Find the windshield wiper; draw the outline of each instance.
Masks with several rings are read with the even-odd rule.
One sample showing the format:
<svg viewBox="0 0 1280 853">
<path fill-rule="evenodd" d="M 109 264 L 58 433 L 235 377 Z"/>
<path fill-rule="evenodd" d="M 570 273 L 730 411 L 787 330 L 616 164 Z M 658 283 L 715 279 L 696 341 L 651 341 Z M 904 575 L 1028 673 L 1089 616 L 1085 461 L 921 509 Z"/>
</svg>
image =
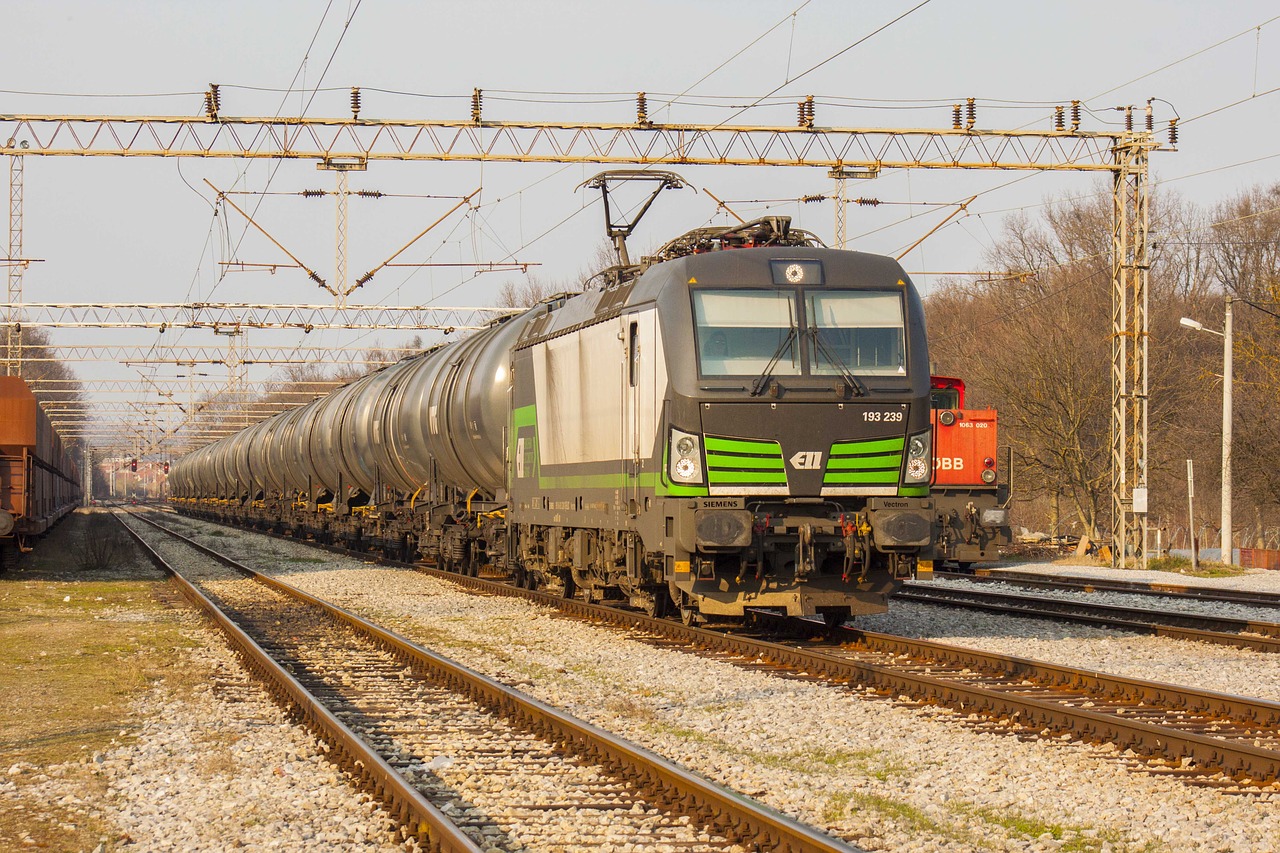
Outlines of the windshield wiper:
<svg viewBox="0 0 1280 853">
<path fill-rule="evenodd" d="M 772 371 L 783 354 L 790 346 L 797 336 L 797 329 L 793 321 L 787 335 L 780 343 L 761 373 L 753 383 L 750 393 L 751 397 L 760 396 L 768 386 L 772 378 Z"/>
<path fill-rule="evenodd" d="M 843 380 L 856 397 L 866 396 L 867 390 L 861 381 L 856 378 L 844 363 L 826 344 L 819 335 L 817 328 L 811 327 L 808 332 L 814 343 L 816 349 L 822 352 L 831 364 L 838 369 Z"/>
</svg>

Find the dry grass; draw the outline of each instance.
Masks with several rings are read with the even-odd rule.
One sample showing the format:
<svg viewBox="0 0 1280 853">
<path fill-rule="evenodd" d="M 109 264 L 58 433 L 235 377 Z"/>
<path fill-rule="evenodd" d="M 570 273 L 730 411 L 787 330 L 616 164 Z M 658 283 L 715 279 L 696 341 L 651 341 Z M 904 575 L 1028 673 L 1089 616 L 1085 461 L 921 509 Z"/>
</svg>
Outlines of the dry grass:
<svg viewBox="0 0 1280 853">
<path fill-rule="evenodd" d="M 0 577 L 0 773 L 21 762 L 38 769 L 13 777 L 22 791 L 38 774 L 57 765 L 72 763 L 58 772 L 83 789 L 83 799 L 101 798 L 101 784 L 84 766 L 93 753 L 105 751 L 131 736 L 138 724 L 128 716 L 131 702 L 163 678 L 172 690 L 184 691 L 195 674 L 179 664 L 181 649 L 190 644 L 181 633 L 178 615 L 154 597 L 168 584 L 129 542 L 107 564 L 84 569 L 76 558 L 86 538 L 103 532 L 102 514 L 75 513 Z M 28 802 L 15 808 L 0 808 L 0 848 L 94 849 L 106 828 L 47 803 Z"/>
</svg>

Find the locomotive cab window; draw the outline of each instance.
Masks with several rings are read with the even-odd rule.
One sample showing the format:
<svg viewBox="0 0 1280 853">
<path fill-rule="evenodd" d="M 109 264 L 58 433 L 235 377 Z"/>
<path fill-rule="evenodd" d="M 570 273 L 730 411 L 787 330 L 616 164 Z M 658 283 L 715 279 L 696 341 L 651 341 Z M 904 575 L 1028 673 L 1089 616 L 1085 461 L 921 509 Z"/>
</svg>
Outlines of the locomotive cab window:
<svg viewBox="0 0 1280 853">
<path fill-rule="evenodd" d="M 905 334 L 901 299 L 898 294 L 861 291 L 821 291 L 808 294 L 806 306 L 807 312 L 810 372 L 816 375 L 840 374 L 846 371 L 857 374 L 886 375 L 905 374 Z"/>
<path fill-rule="evenodd" d="M 955 387 L 938 388 L 936 387 L 931 390 L 931 408 L 936 409 L 959 409 L 959 392 Z"/>
<path fill-rule="evenodd" d="M 758 374 L 773 362 L 772 373 L 776 375 L 799 375 L 801 371 L 795 303 L 791 293 L 774 291 L 773 290 L 698 290 L 693 292 L 693 299 L 699 366 L 702 376 L 734 376 Z"/>
</svg>

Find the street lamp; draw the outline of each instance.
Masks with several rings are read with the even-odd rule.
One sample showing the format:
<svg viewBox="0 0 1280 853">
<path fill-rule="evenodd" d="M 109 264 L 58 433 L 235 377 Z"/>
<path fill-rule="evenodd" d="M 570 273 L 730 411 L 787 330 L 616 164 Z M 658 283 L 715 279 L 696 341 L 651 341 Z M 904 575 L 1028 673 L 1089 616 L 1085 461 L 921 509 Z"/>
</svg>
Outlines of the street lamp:
<svg viewBox="0 0 1280 853">
<path fill-rule="evenodd" d="M 1232 332 L 1232 296 L 1226 296 L 1224 330 L 1220 332 L 1206 328 L 1198 321 L 1184 317 L 1180 319 L 1180 324 L 1187 328 L 1220 336 L 1224 339 L 1222 442 L 1222 495 L 1221 499 L 1222 561 L 1229 565 L 1233 563 L 1231 488 L 1232 404 L 1233 347 Z"/>
</svg>

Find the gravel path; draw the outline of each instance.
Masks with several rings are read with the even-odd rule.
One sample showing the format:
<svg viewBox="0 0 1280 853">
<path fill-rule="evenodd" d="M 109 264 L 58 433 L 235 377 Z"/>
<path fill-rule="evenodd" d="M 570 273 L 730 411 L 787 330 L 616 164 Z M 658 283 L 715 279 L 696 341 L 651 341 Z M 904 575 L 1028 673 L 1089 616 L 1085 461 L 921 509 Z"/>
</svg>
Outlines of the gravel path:
<svg viewBox="0 0 1280 853">
<path fill-rule="evenodd" d="M 995 571 L 1006 567 L 1009 572 L 1040 574 L 1085 579 L 1100 579 L 1221 588 L 1239 591 L 1263 592 L 1280 594 L 1280 571 L 1271 571 L 1260 569 L 1244 569 L 1244 574 L 1228 577 L 1209 578 L 1170 572 L 1131 570 L 1121 570 L 1094 566 L 1031 562 L 1033 563 L 999 565 Z"/>
<path fill-rule="evenodd" d="M 391 626 L 470 666 L 512 682 L 536 697 L 626 736 L 729 786 L 750 794 L 807 822 L 829 827 L 870 849 L 922 851 L 1053 850 L 1273 850 L 1280 832 L 1279 796 L 1228 796 L 1134 773 L 1104 757 L 1113 750 L 1064 742 L 1024 742 L 1015 737 L 977 732 L 958 714 L 786 680 L 640 644 L 619 632 L 571 622 L 521 601 L 477 596 L 421 575 L 321 554 L 313 549 L 181 520 L 182 526 L 211 532 L 204 541 L 241 559 L 271 567 L 292 583 Z M 858 620 L 862 625 L 1144 677 L 1183 682 L 1230 692 L 1280 697 L 1280 657 L 1149 638 L 1120 637 L 1090 629 L 897 604 L 888 615 Z"/>
</svg>

